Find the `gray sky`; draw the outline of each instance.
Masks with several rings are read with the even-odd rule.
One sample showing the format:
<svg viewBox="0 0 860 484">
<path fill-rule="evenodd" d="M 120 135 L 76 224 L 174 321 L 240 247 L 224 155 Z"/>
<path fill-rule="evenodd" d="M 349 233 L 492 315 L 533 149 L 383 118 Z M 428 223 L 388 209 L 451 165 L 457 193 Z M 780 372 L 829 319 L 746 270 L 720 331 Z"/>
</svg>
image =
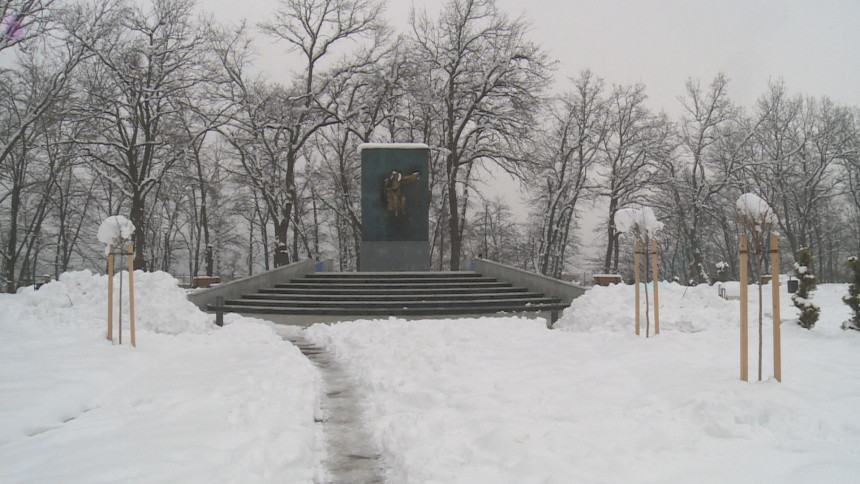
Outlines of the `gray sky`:
<svg viewBox="0 0 860 484">
<path fill-rule="evenodd" d="M 677 97 L 683 94 L 685 81 L 689 76 L 708 82 L 721 70 L 730 78 L 729 92 L 733 100 L 749 109 L 766 88 L 769 79 L 783 79 L 789 92 L 816 96 L 827 95 L 838 103 L 860 106 L 860 0 L 820 0 L 796 1 L 774 0 L 598 0 L 576 1 L 544 0 L 497 0 L 498 7 L 513 17 L 521 15 L 532 24 L 531 40 L 543 46 L 558 63 L 556 90 L 563 91 L 569 87 L 568 79 L 587 67 L 610 84 L 643 82 L 646 86 L 651 107 L 675 115 L 680 112 Z M 252 25 L 276 8 L 276 0 L 246 0 L 238 12 L 236 0 L 199 0 L 201 8 L 213 11 L 220 20 L 236 20 L 244 15 Z M 411 7 L 437 12 L 443 2 L 431 0 L 389 0 L 385 14 L 397 31 L 406 31 Z M 258 68 L 275 80 L 287 74 L 289 66 L 283 59 L 284 46 L 260 38 Z"/>
</svg>

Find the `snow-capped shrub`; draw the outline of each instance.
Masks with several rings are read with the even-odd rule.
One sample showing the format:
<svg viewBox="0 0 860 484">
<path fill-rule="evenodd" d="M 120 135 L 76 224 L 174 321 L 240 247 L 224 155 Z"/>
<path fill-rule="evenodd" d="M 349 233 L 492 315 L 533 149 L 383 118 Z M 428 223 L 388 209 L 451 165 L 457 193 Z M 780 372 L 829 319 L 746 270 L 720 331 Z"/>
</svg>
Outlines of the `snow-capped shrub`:
<svg viewBox="0 0 860 484">
<path fill-rule="evenodd" d="M 852 257 L 848 259 L 847 264 L 853 272 L 853 278 L 849 288 L 849 294 L 843 297 L 843 301 L 852 309 L 853 313 L 852 318 L 843 324 L 843 328 L 848 329 L 860 330 L 860 260 L 856 257 Z"/>
<path fill-rule="evenodd" d="M 729 264 L 723 261 L 719 261 L 715 266 L 717 270 L 716 276 L 719 282 L 727 282 L 730 276 L 730 268 Z"/>
<path fill-rule="evenodd" d="M 797 292 L 792 295 L 792 302 L 801 312 L 799 320 L 799 324 L 806 329 L 812 329 L 819 318 L 820 311 L 820 307 L 811 301 L 811 292 L 815 290 L 817 283 L 814 273 L 814 258 L 811 250 L 807 248 L 803 248 L 798 253 L 794 267 L 794 275 L 799 279 L 799 284 Z"/>
</svg>

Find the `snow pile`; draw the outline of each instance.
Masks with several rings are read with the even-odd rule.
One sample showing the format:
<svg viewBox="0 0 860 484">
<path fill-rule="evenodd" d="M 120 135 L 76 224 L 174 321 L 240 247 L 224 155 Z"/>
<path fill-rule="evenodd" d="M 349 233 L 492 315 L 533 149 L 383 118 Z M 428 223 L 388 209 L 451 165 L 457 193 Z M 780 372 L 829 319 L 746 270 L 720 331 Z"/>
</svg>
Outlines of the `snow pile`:
<svg viewBox="0 0 860 484">
<path fill-rule="evenodd" d="M 87 270 L 61 274 L 60 279 L 44 285 L 37 291 L 32 286 L 19 289 L 20 298 L 10 310 L 21 314 L 12 318 L 26 318 L 28 314 L 37 315 L 40 321 L 49 322 L 58 326 L 71 326 L 106 332 L 107 324 L 107 297 L 108 275 L 95 275 Z M 185 291 L 179 287 L 177 281 L 167 273 L 135 271 L 134 277 L 136 329 L 172 334 L 189 333 L 202 333 L 212 330 L 215 317 L 202 312 L 187 299 Z M 122 321 L 129 322 L 128 281 L 128 271 L 114 276 L 114 325 L 119 321 L 120 296 L 122 299 Z M 122 290 L 120 294 L 120 276 L 124 280 Z"/>
<path fill-rule="evenodd" d="M 640 209 L 630 208 L 619 209 L 614 216 L 615 225 L 618 232 L 627 233 L 632 233 L 638 237 L 652 237 L 663 227 L 663 223 L 658 221 L 654 212 L 650 207 L 644 207 Z"/>
<path fill-rule="evenodd" d="M 753 226 L 757 232 L 762 232 L 767 231 L 778 223 L 778 219 L 776 214 L 770 206 L 763 199 L 752 193 L 745 193 L 739 197 L 736 203 L 736 213 L 740 221 L 746 226 Z"/>
<path fill-rule="evenodd" d="M 98 240 L 108 246 L 113 245 L 117 247 L 121 245 L 124 240 L 129 240 L 135 230 L 135 226 L 124 216 L 119 215 L 107 217 L 99 227 L 97 236 Z M 109 248 L 110 247 L 106 247 L 106 255 Z"/>
<path fill-rule="evenodd" d="M 311 482 L 319 473 L 320 446 L 314 421 L 318 373 L 293 345 L 284 342 L 267 323 L 228 314 L 223 328 L 214 327 L 211 316 L 202 313 L 185 299 L 174 280 L 164 273 L 135 273 L 137 347 L 113 345 L 106 339 L 106 277 L 76 271 L 34 292 L 31 287 L 15 295 L 0 295 L 0 362 L 0 454 L 0 482 Z"/>
<path fill-rule="evenodd" d="M 660 309 L 660 331 L 698 332 L 709 329 L 724 329 L 737 326 L 738 301 L 727 301 L 719 296 L 717 287 L 702 285 L 686 287 L 676 283 L 662 282 L 658 286 Z M 616 284 L 609 286 L 594 286 L 583 295 L 573 301 L 571 305 L 554 325 L 556 329 L 579 332 L 608 332 L 633 333 L 635 324 L 635 289 L 634 285 Z M 641 311 L 642 325 L 645 321 L 643 297 Z M 612 301 L 610 311 L 606 301 Z M 649 293 L 652 284 L 648 284 Z"/>
</svg>

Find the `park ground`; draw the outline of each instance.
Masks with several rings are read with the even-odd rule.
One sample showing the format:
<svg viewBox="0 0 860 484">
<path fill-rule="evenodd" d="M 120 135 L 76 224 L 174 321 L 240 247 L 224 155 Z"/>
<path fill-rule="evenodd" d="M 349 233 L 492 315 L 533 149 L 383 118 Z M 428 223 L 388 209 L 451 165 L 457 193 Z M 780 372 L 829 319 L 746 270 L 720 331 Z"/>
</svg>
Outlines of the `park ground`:
<svg viewBox="0 0 860 484">
<path fill-rule="evenodd" d="M 311 326 L 301 336 L 327 349 L 353 378 L 367 434 L 381 454 L 388 482 L 615 482 L 854 483 L 860 469 L 860 333 L 840 329 L 850 313 L 841 300 L 848 286 L 822 284 L 812 299 L 822 307 L 821 319 L 812 331 L 796 325 L 797 314 L 782 286 L 782 383 L 773 379 L 771 300 L 765 286 L 763 380 L 758 382 L 758 304 L 750 302 L 750 382 L 739 381 L 739 302 L 720 298 L 715 287 L 660 284 L 660 335 L 633 334 L 633 286 L 595 287 L 578 299 L 551 331 L 544 321 L 505 317 L 427 321 L 379 320 Z M 39 289 L 0 297 L 0 482 L 326 482 L 326 439 L 319 424 L 320 371 L 281 335 L 301 329 L 276 328 L 265 321 L 228 315 L 223 329 L 189 303 L 175 281 L 164 273 L 135 273 L 137 349 L 128 345 L 127 300 L 123 346 L 106 341 L 106 277 L 75 271 Z"/>
</svg>

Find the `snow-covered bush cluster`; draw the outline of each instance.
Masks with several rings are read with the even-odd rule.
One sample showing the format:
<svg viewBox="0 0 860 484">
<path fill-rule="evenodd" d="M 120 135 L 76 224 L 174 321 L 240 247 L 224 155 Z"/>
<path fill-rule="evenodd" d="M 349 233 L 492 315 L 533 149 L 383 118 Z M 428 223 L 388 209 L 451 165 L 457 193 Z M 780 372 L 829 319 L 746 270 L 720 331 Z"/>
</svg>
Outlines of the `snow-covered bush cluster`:
<svg viewBox="0 0 860 484">
<path fill-rule="evenodd" d="M 799 281 L 798 289 L 796 293 L 792 295 L 792 302 L 801 312 L 799 319 L 799 324 L 806 329 L 812 329 L 819 318 L 820 311 L 820 307 L 811 301 L 811 293 L 816 288 L 817 284 L 816 278 L 814 274 L 814 260 L 812 252 L 809 248 L 804 248 L 799 251 L 794 267 L 794 273 Z"/>
<path fill-rule="evenodd" d="M 715 266 L 717 270 L 717 277 L 718 281 L 723 282 L 727 282 L 729 278 L 730 270 L 730 265 L 723 261 L 721 261 L 717 263 L 716 262 Z"/>
<path fill-rule="evenodd" d="M 848 259 L 847 264 L 853 273 L 853 278 L 848 290 L 849 294 L 843 297 L 843 301 L 850 307 L 853 313 L 852 317 L 843 324 L 843 328 L 849 329 L 860 330 L 860 260 L 856 257 L 852 257 Z"/>
</svg>

